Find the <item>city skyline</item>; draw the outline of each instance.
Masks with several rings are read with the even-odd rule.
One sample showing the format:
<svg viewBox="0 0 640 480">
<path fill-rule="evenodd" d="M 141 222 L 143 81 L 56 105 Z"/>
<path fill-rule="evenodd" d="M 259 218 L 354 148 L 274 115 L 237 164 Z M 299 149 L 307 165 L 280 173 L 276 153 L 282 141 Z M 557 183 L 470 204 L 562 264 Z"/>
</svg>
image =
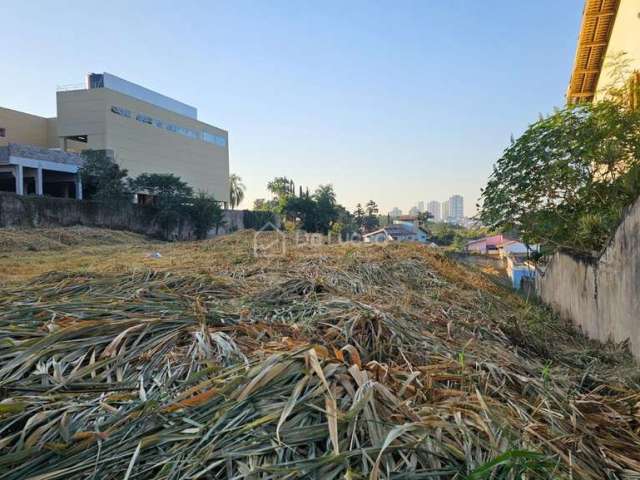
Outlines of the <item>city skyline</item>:
<svg viewBox="0 0 640 480">
<path fill-rule="evenodd" d="M 453 218 L 462 218 L 467 216 L 464 212 L 464 196 L 457 193 L 451 195 L 446 199 L 441 201 L 437 200 L 420 200 L 413 203 L 410 207 L 405 210 L 397 206 L 392 207 L 388 212 L 389 215 L 394 216 L 394 214 L 402 214 L 413 211 L 425 212 L 426 211 L 433 214 L 435 219 L 442 216 L 442 209 L 444 204 L 453 200 L 454 204 L 454 213 Z"/>
</svg>

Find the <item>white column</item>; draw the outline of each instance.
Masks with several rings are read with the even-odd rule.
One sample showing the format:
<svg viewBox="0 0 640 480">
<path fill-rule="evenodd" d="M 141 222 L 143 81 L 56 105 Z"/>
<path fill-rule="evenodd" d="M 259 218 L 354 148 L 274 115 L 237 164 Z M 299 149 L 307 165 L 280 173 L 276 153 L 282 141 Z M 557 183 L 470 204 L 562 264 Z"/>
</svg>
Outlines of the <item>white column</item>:
<svg viewBox="0 0 640 480">
<path fill-rule="evenodd" d="M 36 177 L 36 195 L 42 196 L 43 194 L 43 173 L 42 168 L 37 168 Z"/>
<path fill-rule="evenodd" d="M 24 185 L 23 166 L 19 164 L 15 166 L 15 172 L 16 190 L 16 194 L 21 195 L 25 194 L 24 193 Z"/>
<path fill-rule="evenodd" d="M 83 199 L 82 184 L 81 178 L 79 174 L 76 174 L 75 186 L 76 190 L 76 199 L 81 200 Z"/>
</svg>

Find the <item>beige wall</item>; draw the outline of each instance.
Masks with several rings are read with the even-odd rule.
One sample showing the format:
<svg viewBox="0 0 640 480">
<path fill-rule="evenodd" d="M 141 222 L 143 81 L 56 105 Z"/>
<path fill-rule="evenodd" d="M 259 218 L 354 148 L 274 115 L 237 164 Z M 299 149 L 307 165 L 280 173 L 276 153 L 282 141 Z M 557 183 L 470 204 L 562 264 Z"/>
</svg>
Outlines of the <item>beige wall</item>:
<svg viewBox="0 0 640 480">
<path fill-rule="evenodd" d="M 11 143 L 16 143 L 25 144 L 48 148 L 57 147 L 55 128 L 55 119 L 50 119 L 13 110 L 0 107 L 0 128 L 6 128 L 6 137 L 0 137 L 0 147 Z"/>
<path fill-rule="evenodd" d="M 569 319 L 579 326 L 589 337 L 603 341 L 611 340 L 619 342 L 629 339 L 631 349 L 635 357 L 640 360 L 640 296 L 638 290 L 640 283 L 640 199 L 638 199 L 628 212 L 605 251 L 598 258 L 578 259 L 563 253 L 556 253 L 552 258 L 545 273 L 536 280 L 537 291 L 543 301 L 551 306 L 564 317 Z"/>
<path fill-rule="evenodd" d="M 608 45 L 603 67 L 597 84 L 595 99 L 597 101 L 602 99 L 604 92 L 613 86 L 616 86 L 614 71 L 614 67 L 611 61 L 618 54 L 622 52 L 627 52 L 626 58 L 629 60 L 629 72 L 640 69 L 640 0 L 621 0 L 619 8 Z"/>
<path fill-rule="evenodd" d="M 87 149 L 113 149 L 117 161 L 134 176 L 144 173 L 172 173 L 180 177 L 196 190 L 208 191 L 218 200 L 228 201 L 229 191 L 228 185 L 229 167 L 228 138 L 227 132 L 217 128 L 108 89 L 93 89 L 58 93 L 58 136 L 88 135 Z M 139 112 L 156 119 L 198 131 L 204 131 L 223 136 L 227 141 L 224 147 L 208 143 L 200 139 L 193 139 L 165 129 L 139 122 L 135 117 Z M 111 110 L 112 105 L 132 111 L 131 118 L 115 114 Z"/>
</svg>

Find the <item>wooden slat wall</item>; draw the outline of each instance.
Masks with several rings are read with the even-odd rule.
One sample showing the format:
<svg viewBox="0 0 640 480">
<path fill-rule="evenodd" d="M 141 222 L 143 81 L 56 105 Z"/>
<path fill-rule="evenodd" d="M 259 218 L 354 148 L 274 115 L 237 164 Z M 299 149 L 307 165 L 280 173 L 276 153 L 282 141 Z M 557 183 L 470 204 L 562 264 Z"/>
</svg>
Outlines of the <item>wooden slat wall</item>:
<svg viewBox="0 0 640 480">
<path fill-rule="evenodd" d="M 572 76 L 567 94 L 568 103 L 573 103 L 593 100 L 598 80 L 606 52 L 609 40 L 619 5 L 620 0 L 586 0 L 585 4 Z"/>
</svg>

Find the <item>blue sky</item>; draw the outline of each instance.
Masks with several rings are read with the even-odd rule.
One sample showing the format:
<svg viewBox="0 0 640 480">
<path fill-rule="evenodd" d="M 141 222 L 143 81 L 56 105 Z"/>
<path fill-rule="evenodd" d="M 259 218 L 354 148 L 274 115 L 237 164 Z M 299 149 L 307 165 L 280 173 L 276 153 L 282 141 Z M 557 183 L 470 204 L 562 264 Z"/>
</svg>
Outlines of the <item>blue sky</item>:
<svg viewBox="0 0 640 480">
<path fill-rule="evenodd" d="M 312 189 L 318 184 L 333 183 L 340 202 L 349 208 L 373 198 L 385 212 L 396 205 L 405 211 L 421 200 L 443 200 L 457 192 L 465 197 L 465 213 L 470 214 L 495 161 L 510 140 L 540 115 L 563 103 L 573 61 L 583 0 L 500 0 L 344 1 L 135 1 L 111 0 L 107 2 L 29 0 L 0 2 L 3 48 L 0 76 L 0 106 L 54 117 L 56 85 L 81 83 L 87 71 L 110 72 L 198 107 L 200 119 L 230 131 L 231 171 L 242 176 L 247 187 L 247 207 L 255 198 L 267 196 L 265 183 L 275 176 L 287 176 Z"/>
</svg>

